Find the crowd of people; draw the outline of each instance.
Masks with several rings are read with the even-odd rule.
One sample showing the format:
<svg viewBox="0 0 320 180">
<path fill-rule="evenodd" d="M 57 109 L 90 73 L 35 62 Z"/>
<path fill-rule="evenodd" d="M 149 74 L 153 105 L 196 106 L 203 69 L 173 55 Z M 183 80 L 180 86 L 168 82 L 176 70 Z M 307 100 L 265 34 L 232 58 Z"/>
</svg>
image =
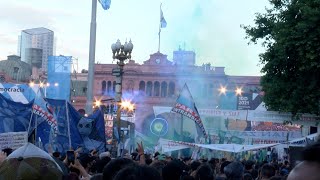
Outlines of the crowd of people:
<svg viewBox="0 0 320 180">
<path fill-rule="evenodd" d="M 250 160 L 235 161 L 224 159 L 207 159 L 205 158 L 194 160 L 189 157 L 175 158 L 157 152 L 153 154 L 145 154 L 142 143 L 138 144 L 138 147 L 134 153 L 124 155 L 124 157 L 112 158 L 108 151 L 99 154 L 94 150 L 89 153 L 83 153 L 79 150 L 73 151 L 75 159 L 68 158 L 68 152 L 65 156 L 58 152 L 49 153 L 63 172 L 61 179 L 70 180 L 257 180 L 282 180 L 286 179 L 290 180 L 303 179 L 311 180 L 320 178 L 319 169 L 320 171 L 320 141 L 307 147 L 303 150 L 301 162 L 297 165 L 287 162 L 289 161 L 280 162 L 275 159 L 269 161 L 257 162 Z M 0 156 L 0 168 L 5 164 L 1 162 L 6 161 L 6 157 L 12 153 L 12 149 L 4 149 Z M 20 178 L 24 180 L 28 179 Z"/>
</svg>

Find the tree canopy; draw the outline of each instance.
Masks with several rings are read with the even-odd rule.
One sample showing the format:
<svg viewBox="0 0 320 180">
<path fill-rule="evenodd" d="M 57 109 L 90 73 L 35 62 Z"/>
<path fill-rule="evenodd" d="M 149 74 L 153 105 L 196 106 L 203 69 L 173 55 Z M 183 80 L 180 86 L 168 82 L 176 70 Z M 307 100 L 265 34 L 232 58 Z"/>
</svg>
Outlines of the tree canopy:
<svg viewBox="0 0 320 180">
<path fill-rule="evenodd" d="M 271 6 L 267 8 L 265 13 L 256 13 L 254 26 L 243 26 L 250 43 L 262 43 L 266 50 L 264 53 L 260 54 L 260 61 L 263 66 L 261 71 L 263 74 L 261 81 L 262 89 L 265 93 L 264 101 L 268 109 L 283 112 L 292 112 L 293 114 L 302 113 L 320 114 L 320 0 L 269 0 Z"/>
</svg>

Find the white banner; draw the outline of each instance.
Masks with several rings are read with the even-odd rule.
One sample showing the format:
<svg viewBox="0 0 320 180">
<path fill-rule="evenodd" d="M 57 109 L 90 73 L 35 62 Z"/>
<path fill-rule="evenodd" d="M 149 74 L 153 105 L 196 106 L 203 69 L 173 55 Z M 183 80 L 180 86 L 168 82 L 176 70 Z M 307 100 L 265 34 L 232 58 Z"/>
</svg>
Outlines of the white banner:
<svg viewBox="0 0 320 180">
<path fill-rule="evenodd" d="M 290 140 L 303 137 L 301 131 L 233 131 L 229 130 L 231 131 L 222 131 L 225 132 L 225 137 L 230 137 L 234 136 L 245 139 L 257 139 L 261 140 L 280 141 L 286 141 L 288 136 L 289 141 Z M 218 130 L 209 130 L 210 134 L 213 135 L 218 136 L 218 135 L 220 131 Z"/>
<path fill-rule="evenodd" d="M 160 138 L 159 143 L 162 153 L 164 153 L 172 151 L 184 149 L 194 147 L 195 144 L 191 143 L 180 142 L 176 141 L 169 140 Z"/>
<path fill-rule="evenodd" d="M 24 145 L 28 142 L 28 133 L 26 132 L 11 132 L 7 133 L 1 133 L 0 136 L 0 148 L 1 150 L 5 148 L 17 149 L 18 148 Z"/>
<path fill-rule="evenodd" d="M 227 119 L 227 118 L 231 119 L 246 120 L 247 114 L 247 110 L 230 110 L 212 109 L 197 109 L 199 110 L 199 114 L 203 116 L 223 117 L 223 118 Z"/>
<path fill-rule="evenodd" d="M 183 142 L 170 140 L 164 139 L 160 139 L 159 142 L 159 144 L 162 149 L 162 153 L 164 153 L 177 150 L 196 147 L 203 148 L 220 151 L 228 152 L 232 152 L 237 153 L 245 151 L 256 150 L 264 148 L 272 147 L 278 145 L 279 145 L 279 143 L 273 144 L 262 144 L 250 145 L 230 144 L 199 144 Z"/>
</svg>

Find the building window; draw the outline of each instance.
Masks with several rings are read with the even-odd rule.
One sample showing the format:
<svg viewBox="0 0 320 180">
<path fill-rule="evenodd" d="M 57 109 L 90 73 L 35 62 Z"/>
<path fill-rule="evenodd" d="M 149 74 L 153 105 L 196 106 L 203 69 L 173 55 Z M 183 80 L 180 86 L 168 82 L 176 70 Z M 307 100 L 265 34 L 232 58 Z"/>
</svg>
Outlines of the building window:
<svg viewBox="0 0 320 180">
<path fill-rule="evenodd" d="M 129 80 L 127 84 L 127 86 L 126 91 L 131 94 L 133 94 L 134 86 L 134 81 L 133 80 Z"/>
<path fill-rule="evenodd" d="M 112 84 L 111 81 L 108 81 L 107 86 L 107 92 L 110 96 L 111 92 L 111 88 Z"/>
<path fill-rule="evenodd" d="M 113 81 L 113 93 L 117 92 L 116 91 L 116 81 Z"/>
<path fill-rule="evenodd" d="M 154 84 L 154 91 L 153 95 L 157 97 L 161 96 L 160 95 L 160 84 L 157 80 Z"/>
<path fill-rule="evenodd" d="M 106 90 L 106 81 L 102 81 L 102 90 L 101 94 L 104 95 Z"/>
<path fill-rule="evenodd" d="M 168 94 L 171 98 L 172 97 L 175 95 L 175 83 L 174 82 L 170 82 L 169 85 L 169 90 Z"/>
<path fill-rule="evenodd" d="M 167 83 L 166 82 L 162 82 L 161 85 L 161 97 L 166 97 L 167 95 Z"/>
<path fill-rule="evenodd" d="M 145 82 L 144 81 L 140 81 L 139 86 L 139 91 L 140 95 L 144 95 L 145 93 Z"/>
<path fill-rule="evenodd" d="M 151 81 L 149 81 L 147 82 L 146 93 L 147 96 L 152 96 L 152 87 L 153 85 Z"/>
</svg>

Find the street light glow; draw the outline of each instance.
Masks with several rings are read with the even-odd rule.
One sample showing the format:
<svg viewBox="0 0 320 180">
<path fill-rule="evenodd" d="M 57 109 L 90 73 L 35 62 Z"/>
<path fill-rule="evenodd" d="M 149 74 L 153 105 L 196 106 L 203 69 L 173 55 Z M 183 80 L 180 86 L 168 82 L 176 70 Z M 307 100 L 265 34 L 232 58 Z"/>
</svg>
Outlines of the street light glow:
<svg viewBox="0 0 320 180">
<path fill-rule="evenodd" d="M 236 95 L 241 95 L 242 93 L 242 89 L 240 88 L 236 88 L 235 93 L 236 91 Z"/>
<path fill-rule="evenodd" d="M 33 87 L 35 85 L 34 82 L 31 81 L 29 84 L 30 87 Z"/>
<path fill-rule="evenodd" d="M 219 90 L 220 92 L 220 94 L 226 94 L 227 89 L 225 88 L 227 87 L 221 86 Z"/>
<path fill-rule="evenodd" d="M 54 86 L 59 86 L 59 84 L 58 83 L 54 83 Z"/>
<path fill-rule="evenodd" d="M 134 108 L 135 105 L 133 103 L 132 104 L 130 100 L 125 100 L 121 102 L 121 106 L 124 110 L 125 109 L 129 111 L 133 111 L 135 107 Z"/>
<path fill-rule="evenodd" d="M 98 107 L 101 105 L 101 101 L 97 100 L 95 102 L 95 106 L 99 106 Z"/>
<path fill-rule="evenodd" d="M 41 87 L 45 86 L 44 85 L 41 81 L 39 85 L 41 86 L 39 87 Z"/>
<path fill-rule="evenodd" d="M 46 83 L 46 86 L 49 87 L 50 85 L 50 83 Z"/>
</svg>

